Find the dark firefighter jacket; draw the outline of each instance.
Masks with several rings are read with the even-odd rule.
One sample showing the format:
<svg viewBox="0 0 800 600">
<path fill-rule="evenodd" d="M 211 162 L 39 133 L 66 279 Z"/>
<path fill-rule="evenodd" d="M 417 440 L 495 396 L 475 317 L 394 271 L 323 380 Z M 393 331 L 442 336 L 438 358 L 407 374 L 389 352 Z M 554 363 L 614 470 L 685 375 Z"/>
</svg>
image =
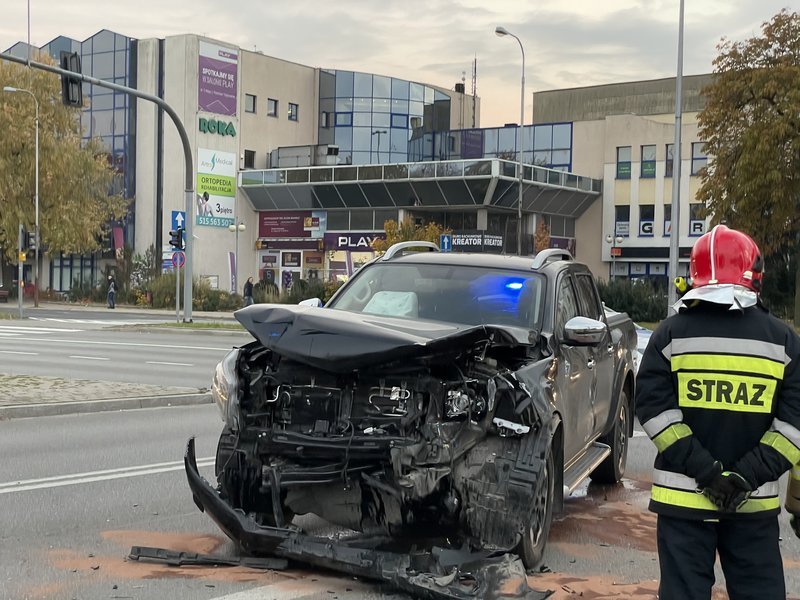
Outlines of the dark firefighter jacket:
<svg viewBox="0 0 800 600">
<path fill-rule="evenodd" d="M 800 340 L 792 329 L 759 306 L 736 311 L 704 301 L 662 322 L 651 337 L 638 372 L 636 391 L 636 414 L 645 431 L 657 447 L 650 509 L 656 513 L 685 518 L 708 519 L 735 517 L 760 517 L 777 514 L 780 510 L 778 478 L 800 460 Z M 721 462 L 724 469 L 739 472 L 755 490 L 748 501 L 734 513 L 720 513 L 711 501 L 699 492 L 696 479 L 714 470 L 714 460 Z"/>
</svg>

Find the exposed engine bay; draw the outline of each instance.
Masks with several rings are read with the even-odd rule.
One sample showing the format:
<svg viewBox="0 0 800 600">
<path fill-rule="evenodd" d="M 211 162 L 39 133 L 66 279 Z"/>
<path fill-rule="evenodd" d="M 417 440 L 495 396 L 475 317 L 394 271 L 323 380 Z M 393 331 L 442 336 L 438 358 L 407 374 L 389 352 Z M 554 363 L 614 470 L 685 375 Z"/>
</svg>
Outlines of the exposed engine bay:
<svg viewBox="0 0 800 600">
<path fill-rule="evenodd" d="M 259 322 L 246 322 L 248 310 L 236 315 L 258 340 L 237 350 L 227 364 L 237 383 L 225 405 L 227 426 L 220 440 L 217 458 L 218 491 L 225 501 L 263 525 L 283 527 L 296 515 L 313 513 L 330 522 L 355 531 L 386 535 L 424 535 L 434 524 L 438 533 L 446 532 L 480 548 L 509 550 L 518 546 L 533 517 L 531 512 L 552 435 L 547 395 L 547 341 L 510 327 L 448 327 L 436 332 L 409 331 L 408 323 L 384 317 L 363 318 L 336 311 L 286 306 L 258 314 Z"/>
</svg>

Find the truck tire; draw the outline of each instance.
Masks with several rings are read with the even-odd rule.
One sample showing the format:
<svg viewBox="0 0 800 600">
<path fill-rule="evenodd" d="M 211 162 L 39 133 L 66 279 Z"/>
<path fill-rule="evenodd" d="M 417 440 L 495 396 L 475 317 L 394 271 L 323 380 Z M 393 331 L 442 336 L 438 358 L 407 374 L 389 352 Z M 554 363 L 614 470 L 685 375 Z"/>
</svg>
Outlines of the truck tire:
<svg viewBox="0 0 800 600">
<path fill-rule="evenodd" d="M 526 568 L 533 569 L 541 563 L 550 528 L 554 506 L 555 473 L 553 450 L 548 448 L 548 455 L 542 466 L 542 475 L 545 479 L 534 496 L 511 480 L 512 471 L 519 455 L 522 439 L 491 437 L 484 440 L 466 453 L 464 460 L 454 470 L 455 487 L 463 501 L 462 516 L 466 532 L 473 537 L 478 546 L 501 549 L 514 548 L 520 555 Z"/>
<path fill-rule="evenodd" d="M 598 440 L 611 448 L 611 453 L 590 475 L 591 481 L 602 484 L 614 484 L 620 482 L 624 475 L 626 466 L 631 418 L 627 392 L 623 389 L 620 393 L 618 411 L 611 431 Z"/>
<path fill-rule="evenodd" d="M 555 467 L 552 449 L 548 453 L 544 474 L 545 480 L 537 494 L 533 499 L 529 522 L 524 532 L 520 544 L 517 549 L 522 559 L 524 566 L 529 570 L 538 567 L 542 561 L 552 521 L 554 502 Z"/>
</svg>

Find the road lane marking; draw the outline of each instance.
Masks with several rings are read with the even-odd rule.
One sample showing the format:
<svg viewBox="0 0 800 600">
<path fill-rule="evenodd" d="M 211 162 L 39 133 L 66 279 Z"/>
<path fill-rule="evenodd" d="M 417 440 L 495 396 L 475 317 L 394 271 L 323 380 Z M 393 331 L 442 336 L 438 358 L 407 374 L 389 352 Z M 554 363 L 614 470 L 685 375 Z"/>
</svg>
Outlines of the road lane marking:
<svg viewBox="0 0 800 600">
<path fill-rule="evenodd" d="M 0 484 L 0 495 L 17 492 L 52 488 L 125 478 L 184 470 L 184 461 L 173 461 L 162 463 L 118 468 L 35 479 L 14 481 Z M 205 457 L 197 460 L 198 467 L 204 467 L 213 466 L 215 461 L 214 457 Z"/>
<path fill-rule="evenodd" d="M 69 355 L 69 358 L 81 359 L 88 360 L 109 361 L 110 359 L 111 358 L 103 357 L 82 356 L 80 355 Z"/>
<path fill-rule="evenodd" d="M 83 332 L 84 330 L 80 329 L 60 328 L 38 327 L 4 325 L 0 325 L 0 331 L 5 331 L 29 333 L 62 333 Z"/>
<path fill-rule="evenodd" d="M 40 354 L 35 352 L 16 351 L 0 350 L 0 353 L 6 354 L 25 355 L 32 355 L 34 356 Z"/>
<path fill-rule="evenodd" d="M 59 343 L 88 345 L 103 345 L 133 347 L 160 348 L 187 350 L 227 351 L 231 351 L 232 347 L 215 347 L 189 346 L 165 344 L 153 344 L 129 342 L 117 342 L 101 341 L 79 340 L 31 338 L 18 338 L 18 341 L 41 342 L 45 342 L 48 344 Z"/>
<path fill-rule="evenodd" d="M 146 364 L 153 364 L 173 366 L 184 366 L 191 367 L 195 364 L 185 363 L 171 362 L 159 361 L 146 361 Z"/>
</svg>

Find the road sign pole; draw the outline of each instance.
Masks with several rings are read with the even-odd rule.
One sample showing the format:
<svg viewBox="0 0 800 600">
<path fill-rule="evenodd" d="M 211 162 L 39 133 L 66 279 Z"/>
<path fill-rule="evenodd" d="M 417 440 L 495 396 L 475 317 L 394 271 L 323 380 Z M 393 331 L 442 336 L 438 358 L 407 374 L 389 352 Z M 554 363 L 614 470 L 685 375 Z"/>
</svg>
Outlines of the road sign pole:
<svg viewBox="0 0 800 600">
<path fill-rule="evenodd" d="M 20 222 L 18 232 L 18 304 L 19 318 L 23 319 L 23 300 L 24 292 L 23 269 L 24 265 L 23 254 L 23 227 Z"/>
<path fill-rule="evenodd" d="M 176 308 L 176 322 L 180 324 L 180 275 L 181 269 L 175 265 L 174 269 L 175 273 L 176 285 L 176 294 L 175 298 Z"/>
</svg>

